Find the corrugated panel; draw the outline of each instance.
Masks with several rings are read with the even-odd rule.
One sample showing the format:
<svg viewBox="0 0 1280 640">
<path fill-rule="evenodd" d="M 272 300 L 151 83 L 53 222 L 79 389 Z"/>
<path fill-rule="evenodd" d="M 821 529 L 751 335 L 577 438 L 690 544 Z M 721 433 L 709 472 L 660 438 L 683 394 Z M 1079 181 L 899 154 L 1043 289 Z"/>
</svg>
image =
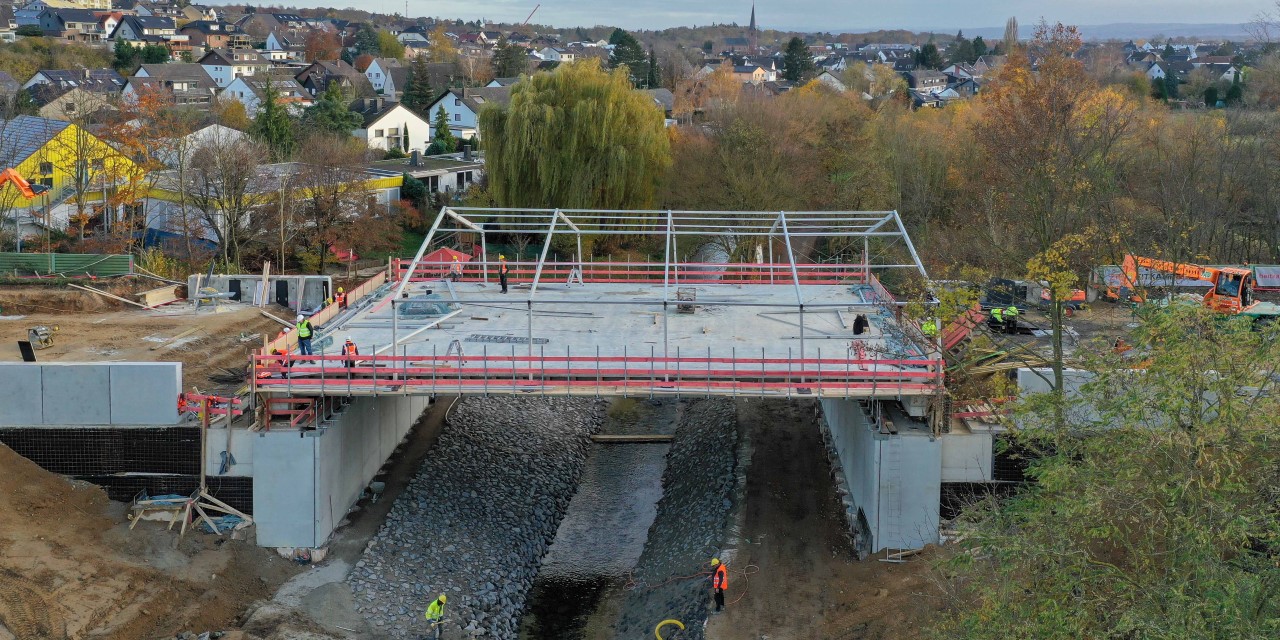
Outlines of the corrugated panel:
<svg viewBox="0 0 1280 640">
<path fill-rule="evenodd" d="M 132 273 L 132 255 L 93 254 L 31 253 L 0 253 L 0 276 L 25 275 L 41 275 L 58 274 L 70 276 L 90 275 L 101 276 L 112 276 Z"/>
<path fill-rule="evenodd" d="M 1269 289 L 1280 289 L 1280 266 L 1255 266 L 1254 270 L 1256 286 Z"/>
</svg>

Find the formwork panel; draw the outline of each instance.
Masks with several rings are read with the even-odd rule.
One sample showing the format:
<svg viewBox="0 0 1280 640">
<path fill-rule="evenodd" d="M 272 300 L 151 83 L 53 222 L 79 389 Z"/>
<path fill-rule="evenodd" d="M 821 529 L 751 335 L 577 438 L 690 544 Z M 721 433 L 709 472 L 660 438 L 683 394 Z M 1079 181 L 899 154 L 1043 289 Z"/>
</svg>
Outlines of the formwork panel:
<svg viewBox="0 0 1280 640">
<path fill-rule="evenodd" d="M 161 362 L 157 363 L 114 363 L 110 365 L 110 424 L 151 425 L 170 425 L 178 423 L 177 398 L 181 391 L 181 362 Z"/>
<path fill-rule="evenodd" d="M 86 364 L 43 364 L 42 369 L 44 424 L 81 425 L 96 425 L 109 424 L 111 415 L 110 369 L 108 365 Z"/>
<path fill-rule="evenodd" d="M 44 422 L 41 367 L 35 364 L 25 363 L 0 363 L 0 425 L 38 425 Z"/>
</svg>

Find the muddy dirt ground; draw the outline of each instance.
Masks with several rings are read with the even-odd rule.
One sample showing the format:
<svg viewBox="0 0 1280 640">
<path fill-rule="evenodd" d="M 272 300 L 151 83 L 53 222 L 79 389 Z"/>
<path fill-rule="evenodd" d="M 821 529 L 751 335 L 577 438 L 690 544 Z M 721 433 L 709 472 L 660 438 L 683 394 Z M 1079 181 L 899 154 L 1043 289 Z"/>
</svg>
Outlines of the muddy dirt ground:
<svg viewBox="0 0 1280 640">
<path fill-rule="evenodd" d="M 103 361 L 183 361 L 184 389 L 218 393 L 233 391 L 242 385 L 250 351 L 261 347 L 263 334 L 273 339 L 283 327 L 279 323 L 263 316 L 257 308 L 239 304 L 224 304 L 216 310 L 205 308 L 197 312 L 186 302 L 177 302 L 151 311 L 133 307 L 87 292 L 61 288 L 0 286 L 0 361 L 17 361 L 21 359 L 16 342 L 27 339 L 27 328 L 39 325 L 57 326 L 53 347 L 36 351 L 38 362 Z M 267 311 L 287 320 L 288 310 L 272 306 Z M 173 340 L 177 336 L 192 328 L 199 328 L 195 333 Z"/>
<path fill-rule="evenodd" d="M 809 402 L 751 401 L 739 404 L 739 420 L 755 446 L 747 476 L 747 498 L 741 534 L 745 541 L 731 569 L 726 611 L 711 618 L 706 630 L 710 640 L 758 640 L 762 638 L 796 640 L 903 640 L 920 638 L 922 626 L 941 610 L 943 602 L 926 554 L 902 564 L 881 562 L 874 558 L 858 561 L 848 538 L 818 427 L 815 403 Z"/>
<path fill-rule="evenodd" d="M 202 631 L 227 628 L 252 602 L 271 595 L 278 586 L 300 570 L 296 565 L 249 542 L 189 532 L 181 541 L 160 522 L 142 522 L 131 532 L 124 516 L 124 504 L 108 501 L 102 489 L 46 472 L 0 444 L 0 594 L 0 637 L 33 638 L 107 638 L 119 640 L 156 640 L 186 630 Z"/>
</svg>

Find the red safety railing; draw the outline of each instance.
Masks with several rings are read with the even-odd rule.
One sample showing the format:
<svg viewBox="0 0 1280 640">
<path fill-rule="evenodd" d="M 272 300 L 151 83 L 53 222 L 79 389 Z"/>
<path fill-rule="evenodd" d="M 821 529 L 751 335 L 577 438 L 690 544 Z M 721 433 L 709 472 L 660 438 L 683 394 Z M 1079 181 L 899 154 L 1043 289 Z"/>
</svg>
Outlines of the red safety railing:
<svg viewBox="0 0 1280 640">
<path fill-rule="evenodd" d="M 286 421 L 290 428 L 299 429 L 314 426 L 318 421 L 319 416 L 318 407 L 319 400 L 315 398 L 289 398 L 274 397 L 266 399 L 265 408 L 265 427 L 269 430 L 271 423 L 279 421 Z"/>
<path fill-rule="evenodd" d="M 702 263 L 677 263 L 668 273 L 663 264 L 646 262 L 590 262 L 581 264 L 582 281 L 588 283 L 663 283 L 665 278 L 672 285 L 697 284 L 792 284 L 797 274 L 802 285 L 827 285 L 866 281 L 863 265 L 815 264 L 798 264 L 794 276 L 790 263 L 776 264 L 734 263 L 724 264 Z M 447 277 L 453 267 L 451 263 L 419 262 L 409 281 L 435 281 Z M 544 264 L 540 277 L 544 281 L 566 281 L 579 265 L 571 262 L 549 262 Z M 508 261 L 508 282 L 531 282 L 537 272 L 537 263 Z M 461 281 L 483 281 L 484 265 L 475 262 L 461 263 Z M 393 272 L 398 280 L 403 278 L 412 260 L 393 260 Z M 497 281 L 499 264 L 491 261 L 488 265 L 488 280 Z"/>
<path fill-rule="evenodd" d="M 284 365 L 280 356 L 255 356 L 255 365 L 272 376 L 255 380 L 255 391 L 300 395 L 364 395 L 380 393 L 523 393 L 541 391 L 555 394 L 600 392 L 703 393 L 715 395 L 779 395 L 802 394 L 855 396 L 878 395 L 927 395 L 939 390 L 941 361 L 925 359 L 736 357 L 668 357 L 537 355 L 411 355 L 389 356 L 286 356 Z"/>
</svg>

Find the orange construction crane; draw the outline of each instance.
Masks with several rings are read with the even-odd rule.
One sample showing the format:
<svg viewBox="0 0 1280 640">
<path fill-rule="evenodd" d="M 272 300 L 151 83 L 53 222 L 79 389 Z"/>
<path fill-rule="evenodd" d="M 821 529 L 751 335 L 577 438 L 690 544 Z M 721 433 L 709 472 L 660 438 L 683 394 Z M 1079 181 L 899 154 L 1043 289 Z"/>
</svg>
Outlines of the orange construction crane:
<svg viewBox="0 0 1280 640">
<path fill-rule="evenodd" d="M 1134 290 L 1138 281 L 1138 268 L 1142 267 L 1184 278 L 1209 282 L 1213 286 L 1203 296 L 1204 307 L 1223 313 L 1273 318 L 1280 312 L 1280 307 L 1270 303 L 1256 301 L 1254 294 L 1254 277 L 1252 269 L 1233 267 L 1212 267 L 1186 263 L 1179 263 L 1129 254 L 1125 256 L 1122 266 L 1126 284 Z"/>
<path fill-rule="evenodd" d="M 33 185 L 23 177 L 13 168 L 5 168 L 0 173 L 0 187 L 7 183 L 12 183 L 25 198 L 31 199 L 48 190 L 48 187 L 41 185 Z"/>
</svg>

